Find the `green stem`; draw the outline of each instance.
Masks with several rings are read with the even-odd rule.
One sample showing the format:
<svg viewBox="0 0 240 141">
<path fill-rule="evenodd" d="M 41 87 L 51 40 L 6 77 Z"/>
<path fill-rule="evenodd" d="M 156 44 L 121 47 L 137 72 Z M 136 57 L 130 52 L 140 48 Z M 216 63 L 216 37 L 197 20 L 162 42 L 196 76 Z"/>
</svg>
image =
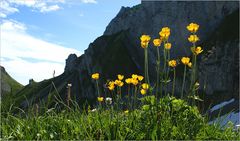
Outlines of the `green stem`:
<svg viewBox="0 0 240 141">
<path fill-rule="evenodd" d="M 175 82 L 176 76 L 176 72 L 175 68 L 173 68 L 174 70 L 173 85 L 172 90 L 172 96 L 174 96 L 175 88 Z"/>
<path fill-rule="evenodd" d="M 159 87 L 159 85 L 160 81 L 159 83 L 160 79 L 160 58 L 159 47 L 157 47 L 157 80 L 156 93 L 156 98 L 157 98 Z"/>
<path fill-rule="evenodd" d="M 186 71 L 186 64 L 184 67 L 184 74 L 182 86 L 181 96 L 181 100 L 183 97 L 183 93 L 185 85 Z"/>
<path fill-rule="evenodd" d="M 98 93 L 98 97 L 100 97 L 99 87 L 98 84 L 98 80 L 96 80 L 97 91 Z"/>
<path fill-rule="evenodd" d="M 148 67 L 148 52 L 147 48 L 144 49 L 145 53 L 145 73 L 146 83 L 150 84 L 149 78 Z"/>
<path fill-rule="evenodd" d="M 134 110 L 136 107 L 137 95 L 136 97 L 137 93 L 137 87 L 135 85 L 134 98 Z"/>
</svg>

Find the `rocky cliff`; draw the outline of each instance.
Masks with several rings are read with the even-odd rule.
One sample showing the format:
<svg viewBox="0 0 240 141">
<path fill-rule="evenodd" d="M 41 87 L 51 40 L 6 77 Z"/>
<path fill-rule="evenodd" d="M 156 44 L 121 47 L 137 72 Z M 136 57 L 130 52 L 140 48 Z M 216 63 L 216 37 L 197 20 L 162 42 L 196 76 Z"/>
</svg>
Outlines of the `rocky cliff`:
<svg viewBox="0 0 240 141">
<path fill-rule="evenodd" d="M 53 90 L 52 83 L 53 81 L 62 98 L 66 100 L 66 84 L 72 83 L 72 97 L 81 103 L 84 100 L 95 101 L 97 94 L 95 83 L 91 78 L 91 73 L 99 72 L 101 76 L 100 87 L 109 79 L 114 79 L 119 72 L 127 77 L 132 73 L 143 74 L 143 50 L 140 46 L 139 41 L 140 34 L 150 34 L 152 38 L 160 36 L 157 34 L 163 26 L 169 26 L 171 30 L 170 42 L 174 45 L 171 50 L 171 58 L 176 58 L 184 55 L 189 55 L 191 45 L 187 40 L 188 33 L 185 26 L 192 22 L 200 24 L 199 34 L 201 41 L 199 44 L 204 48 L 204 52 L 199 59 L 199 81 L 201 85 L 201 92 L 205 101 L 206 105 L 215 104 L 230 98 L 239 98 L 238 93 L 239 89 L 238 85 L 239 67 L 238 63 L 239 59 L 239 13 L 239 2 L 186 2 L 168 1 L 151 2 L 143 1 L 142 4 L 129 8 L 122 7 L 120 11 L 114 19 L 110 22 L 103 35 L 92 42 L 82 56 L 78 57 L 72 53 L 67 59 L 66 62 L 65 72 L 61 75 L 57 77 L 40 83 L 37 88 L 29 92 L 32 86 L 28 86 L 20 93 L 24 96 L 27 91 L 27 96 L 31 102 L 38 102 L 43 99 L 47 99 Z M 154 48 L 150 46 L 150 58 L 149 62 L 150 68 L 150 77 L 153 81 L 155 77 L 155 62 L 156 56 Z M 101 87 L 101 94 L 106 96 L 109 93 Z M 22 102 L 22 105 L 27 105 Z M 35 94 L 34 97 L 30 95 Z"/>
</svg>

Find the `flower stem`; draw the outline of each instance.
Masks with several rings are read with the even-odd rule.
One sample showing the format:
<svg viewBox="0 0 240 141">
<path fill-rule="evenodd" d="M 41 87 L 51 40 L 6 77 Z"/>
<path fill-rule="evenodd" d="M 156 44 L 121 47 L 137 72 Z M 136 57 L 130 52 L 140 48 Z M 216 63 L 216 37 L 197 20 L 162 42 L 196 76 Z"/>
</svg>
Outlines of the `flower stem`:
<svg viewBox="0 0 240 141">
<path fill-rule="evenodd" d="M 159 90 L 158 92 L 159 89 L 159 85 L 160 81 L 159 83 L 160 79 L 160 58 L 159 47 L 157 47 L 157 80 L 156 93 L 156 99 L 158 94 Z"/>
<path fill-rule="evenodd" d="M 145 55 L 145 73 L 146 83 L 150 84 L 149 80 L 148 67 L 148 52 L 147 48 L 144 49 Z"/>
<path fill-rule="evenodd" d="M 174 70 L 173 85 L 172 90 L 172 96 L 174 96 L 175 88 L 175 82 L 176 76 L 176 72 L 175 68 L 173 68 Z"/>
<path fill-rule="evenodd" d="M 181 96 L 181 100 L 183 97 L 183 93 L 185 85 L 186 71 L 186 64 L 184 67 L 184 73 L 182 87 Z"/>
</svg>

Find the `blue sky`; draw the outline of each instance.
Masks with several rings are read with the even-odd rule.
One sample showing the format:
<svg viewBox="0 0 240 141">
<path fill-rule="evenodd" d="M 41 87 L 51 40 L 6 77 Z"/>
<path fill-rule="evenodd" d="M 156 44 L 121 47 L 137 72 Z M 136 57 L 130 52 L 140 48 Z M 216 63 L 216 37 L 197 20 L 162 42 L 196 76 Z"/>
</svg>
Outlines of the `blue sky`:
<svg viewBox="0 0 240 141">
<path fill-rule="evenodd" d="M 65 64 L 65 60 L 70 53 L 76 53 L 78 56 L 82 54 L 87 47 L 92 42 L 98 37 L 102 35 L 107 25 L 116 15 L 122 6 L 126 6 L 131 7 L 135 5 L 140 4 L 140 0 L 62 0 L 48 0 L 44 1 L 34 0 L 3 0 L 1 3 L 0 13 L 1 31 L 1 65 L 4 66 L 11 76 L 24 85 L 27 84 L 29 79 L 32 78 L 37 81 L 50 78 L 52 75 L 53 70 L 55 70 L 57 75 L 62 74 Z"/>
</svg>

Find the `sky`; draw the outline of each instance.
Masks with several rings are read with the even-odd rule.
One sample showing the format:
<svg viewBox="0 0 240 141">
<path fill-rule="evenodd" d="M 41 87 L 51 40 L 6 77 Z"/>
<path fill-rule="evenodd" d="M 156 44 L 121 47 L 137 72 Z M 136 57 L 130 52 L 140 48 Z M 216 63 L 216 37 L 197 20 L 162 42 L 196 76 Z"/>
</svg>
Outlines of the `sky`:
<svg viewBox="0 0 240 141">
<path fill-rule="evenodd" d="M 1 58 L 0 63 L 13 78 L 24 85 L 28 84 L 30 78 L 38 82 L 52 77 L 55 69 L 55 75 L 59 75 L 64 72 L 65 60 L 69 54 L 74 53 L 78 56 L 80 56 L 88 46 L 92 42 L 98 37 L 102 35 L 110 21 L 116 16 L 122 6 L 131 7 L 142 2 L 139 0 L 0 0 L 0 36 Z"/>
</svg>

